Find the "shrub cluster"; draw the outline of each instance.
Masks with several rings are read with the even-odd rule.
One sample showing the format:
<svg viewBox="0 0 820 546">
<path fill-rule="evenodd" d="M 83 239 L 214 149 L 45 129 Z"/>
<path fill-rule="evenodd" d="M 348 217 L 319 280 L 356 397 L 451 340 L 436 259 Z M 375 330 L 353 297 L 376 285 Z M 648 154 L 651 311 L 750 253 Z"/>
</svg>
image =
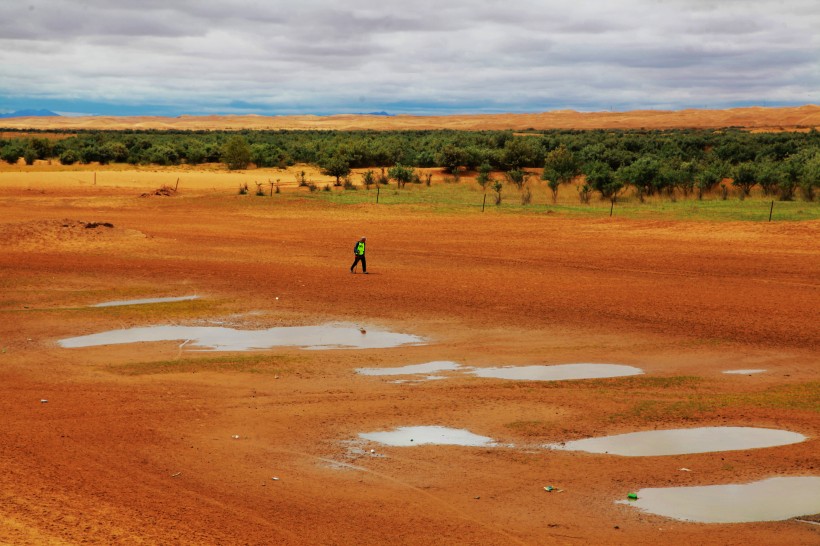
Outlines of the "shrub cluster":
<svg viewBox="0 0 820 546">
<path fill-rule="evenodd" d="M 721 130 L 611 130 L 497 131 L 172 131 L 146 130 L 66 132 L 66 138 L 55 140 L 39 138 L 31 131 L 17 138 L 0 139 L 0 159 L 13 163 L 23 158 L 29 165 L 38 159 L 58 159 L 64 164 L 92 162 L 171 165 L 223 162 L 230 170 L 257 167 L 284 167 L 299 163 L 315 164 L 342 184 L 353 168 L 381 168 L 382 175 L 367 181 L 375 184 L 391 177 L 401 185 L 413 179 L 414 168 L 441 167 L 456 180 L 462 170 L 479 171 L 479 183 L 486 188 L 496 182 L 488 175 L 492 171 L 504 171 L 508 180 L 523 189 L 527 169 L 544 168 L 542 177 L 556 194 L 561 184 L 584 174 L 587 186 L 584 199 L 594 190 L 603 198 L 614 199 L 626 185 L 634 186 L 639 197 L 665 192 L 702 195 L 729 179 L 746 196 L 756 184 L 765 194 L 791 200 L 799 191 L 805 199 L 813 199 L 820 183 L 820 134 L 815 129 L 805 132 L 753 133 L 733 128 Z"/>
</svg>

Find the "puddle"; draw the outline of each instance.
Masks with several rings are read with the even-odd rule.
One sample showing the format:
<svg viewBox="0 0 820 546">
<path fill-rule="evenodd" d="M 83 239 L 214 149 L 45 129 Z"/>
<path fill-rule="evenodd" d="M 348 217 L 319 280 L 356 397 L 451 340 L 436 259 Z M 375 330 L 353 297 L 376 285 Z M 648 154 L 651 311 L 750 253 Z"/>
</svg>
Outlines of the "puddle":
<svg viewBox="0 0 820 546">
<path fill-rule="evenodd" d="M 739 369 L 737 370 L 729 370 L 721 372 L 724 374 L 733 374 L 746 375 L 763 373 L 768 370 L 762 369 Z"/>
<path fill-rule="evenodd" d="M 642 374 L 642 369 L 629 366 L 608 364 L 569 364 L 545 366 L 541 365 L 523 366 L 516 367 L 512 366 L 487 368 L 464 367 L 455 362 L 447 361 L 435 361 L 427 363 L 393 368 L 359 368 L 355 370 L 357 374 L 379 376 L 417 375 L 446 371 L 469 373 L 481 377 L 517 380 L 550 381 L 578 379 L 601 378 L 617 377 Z M 446 377 L 435 375 L 430 375 L 421 379 L 394 380 L 393 383 L 416 383 L 434 379 L 445 379 Z"/>
<path fill-rule="evenodd" d="M 391 368 L 358 368 L 354 370 L 358 374 L 372 376 L 385 376 L 404 375 L 429 374 L 441 371 L 447 371 L 459 369 L 461 366 L 455 362 L 445 361 L 434 361 L 427 363 Z M 437 376 L 430 376 L 428 379 L 434 378 L 439 379 L 443 377 Z"/>
<path fill-rule="evenodd" d="M 631 366 L 608 364 L 564 364 L 547 366 L 540 365 L 513 367 L 475 368 L 469 372 L 480 377 L 516 380 L 547 381 L 620 377 L 643 374 L 643 370 Z"/>
<path fill-rule="evenodd" d="M 805 441 L 806 437 L 801 434 L 782 430 L 747 427 L 703 427 L 687 429 L 656 430 L 585 439 L 544 446 L 551 449 L 631 456 L 655 456 L 752 449 L 786 445 Z"/>
<path fill-rule="evenodd" d="M 364 433 L 359 434 L 360 438 L 392 446 L 411 446 L 427 444 L 473 446 L 494 446 L 498 444 L 491 438 L 474 434 L 464 429 L 456 429 L 438 426 L 416 426 L 414 427 L 399 427 L 393 431 Z"/>
<path fill-rule="evenodd" d="M 191 296 L 173 297 L 140 299 L 128 300 L 118 300 L 105 302 L 93 305 L 90 307 L 107 307 L 118 306 L 139 305 L 161 303 L 165 303 L 187 301 L 197 299 L 200 297 L 196 295 Z"/>
<path fill-rule="evenodd" d="M 258 350 L 281 346 L 295 346 L 311 350 L 330 349 L 369 349 L 386 348 L 423 343 L 424 339 L 413 335 L 368 329 L 364 335 L 358 327 L 326 326 L 279 327 L 262 330 L 242 330 L 220 327 L 154 326 L 116 330 L 59 340 L 59 345 L 66 348 L 77 348 L 103 345 L 182 340 L 184 345 L 211 351 L 235 351 Z"/>
<path fill-rule="evenodd" d="M 389 383 L 394 384 L 414 384 L 423 383 L 428 381 L 432 381 L 448 379 L 448 377 L 444 376 L 431 375 L 418 379 L 405 379 L 389 381 Z"/>
<path fill-rule="evenodd" d="M 637 492 L 638 501 L 620 501 L 650 513 L 681 520 L 705 523 L 735 523 L 765 521 L 779 521 L 820 512 L 820 477 L 778 477 L 741 485 L 722 485 L 642 489 Z"/>
</svg>

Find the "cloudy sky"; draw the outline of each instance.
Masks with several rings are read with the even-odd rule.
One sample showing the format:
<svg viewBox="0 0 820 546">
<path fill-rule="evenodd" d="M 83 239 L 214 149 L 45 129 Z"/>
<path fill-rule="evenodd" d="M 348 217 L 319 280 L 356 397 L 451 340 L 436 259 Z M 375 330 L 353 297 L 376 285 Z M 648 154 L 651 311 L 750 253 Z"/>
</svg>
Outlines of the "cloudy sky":
<svg viewBox="0 0 820 546">
<path fill-rule="evenodd" d="M 772 106 L 820 103 L 820 1 L 809 0 L 297 0 L 0 0 L 0 113 L 30 107 L 77 114 L 159 114 L 257 113 L 268 114 L 373 112 L 429 114 L 435 113 L 535 112 L 560 109 L 597 110 L 716 108 L 752 105 Z"/>
</svg>

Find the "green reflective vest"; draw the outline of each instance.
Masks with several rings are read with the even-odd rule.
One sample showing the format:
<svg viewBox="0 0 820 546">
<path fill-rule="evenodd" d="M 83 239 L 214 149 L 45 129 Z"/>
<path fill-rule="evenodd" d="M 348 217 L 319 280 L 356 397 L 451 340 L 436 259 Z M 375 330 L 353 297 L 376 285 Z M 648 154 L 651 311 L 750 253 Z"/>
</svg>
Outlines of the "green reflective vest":
<svg viewBox="0 0 820 546">
<path fill-rule="evenodd" d="M 365 243 L 363 242 L 358 242 L 356 246 L 356 254 L 359 255 L 364 255 L 365 253 Z"/>
</svg>

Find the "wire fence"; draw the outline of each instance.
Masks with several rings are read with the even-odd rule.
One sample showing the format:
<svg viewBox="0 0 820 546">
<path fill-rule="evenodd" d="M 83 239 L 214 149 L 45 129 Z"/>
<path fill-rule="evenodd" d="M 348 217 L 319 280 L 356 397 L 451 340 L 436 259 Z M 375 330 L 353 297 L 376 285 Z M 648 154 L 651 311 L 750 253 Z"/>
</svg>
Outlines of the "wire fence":
<svg viewBox="0 0 820 546">
<path fill-rule="evenodd" d="M 566 216 L 605 218 L 642 218 L 682 220 L 743 221 L 768 222 L 810 220 L 820 220 L 820 202 L 799 200 L 781 201 L 763 195 L 743 196 L 723 194 L 719 191 L 705 194 L 700 199 L 694 194 L 676 196 L 656 195 L 640 198 L 632 193 L 623 194 L 613 201 L 592 196 L 585 202 L 568 190 L 553 201 L 550 191 L 535 191 L 528 195 L 517 189 L 502 190 L 501 194 L 489 190 L 485 192 L 466 185 L 460 188 L 458 184 L 435 184 L 431 186 L 416 185 L 399 188 L 394 185 L 349 190 L 331 189 L 327 191 L 319 189 L 311 194 L 312 198 L 340 205 L 358 205 L 401 206 L 446 212 L 460 212 L 495 214 L 540 214 Z"/>
</svg>

